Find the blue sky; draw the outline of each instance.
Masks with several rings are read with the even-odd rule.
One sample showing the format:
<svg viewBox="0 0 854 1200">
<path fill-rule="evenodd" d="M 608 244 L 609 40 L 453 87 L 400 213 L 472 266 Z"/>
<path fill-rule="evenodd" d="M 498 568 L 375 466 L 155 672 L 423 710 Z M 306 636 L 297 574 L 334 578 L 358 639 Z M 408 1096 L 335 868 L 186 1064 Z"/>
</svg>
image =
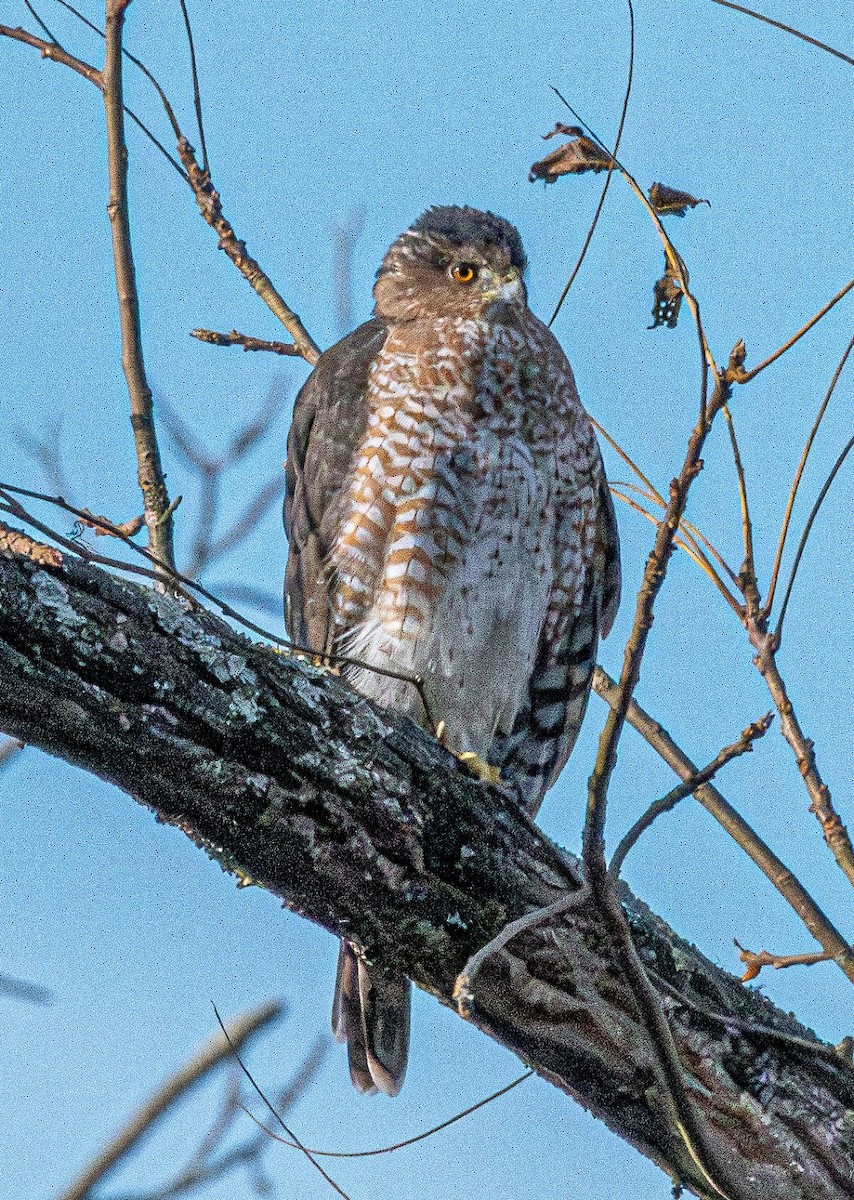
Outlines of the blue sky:
<svg viewBox="0 0 854 1200">
<path fill-rule="evenodd" d="M 529 185 L 527 167 L 545 151 L 539 136 L 568 115 L 548 87 L 553 82 L 605 139 L 615 133 L 627 68 L 628 20 L 624 4 L 308 3 L 300 6 L 193 4 L 213 176 L 232 222 L 322 346 L 335 339 L 331 228 L 361 204 L 368 214 L 353 266 L 356 320 L 369 315 L 372 275 L 387 244 L 428 204 L 455 202 L 493 209 L 517 223 L 528 251 L 531 307 L 547 318 L 574 262 L 597 200 L 602 177 Z M 106 785 L 29 749 L 1 777 L 4 971 L 51 987 L 55 1004 L 32 1009 L 0 997 L 5 1035 L 0 1085 L 0 1164 L 21 1200 L 55 1191 L 213 1026 L 211 1000 L 226 1014 L 278 995 L 290 1004 L 290 1017 L 249 1056 L 260 1082 L 276 1088 L 327 1023 L 336 944 L 257 889 L 240 890 L 182 836 Z M 850 67 L 790 37 L 704 0 L 638 2 L 635 86 L 620 155 L 645 187 L 658 179 L 712 201 L 669 228 L 689 266 L 711 344 L 719 359 L 743 336 L 753 363 L 777 347 L 850 277 Z M 42 436 L 62 419 L 62 458 L 77 501 L 121 520 L 138 510 L 111 276 L 101 102 L 93 87 L 21 45 L 1 41 L 0 134 L 0 422 L 0 478 L 28 485 L 43 481 L 11 433 L 24 427 Z M 152 384 L 215 453 L 277 383 L 291 398 L 306 374 L 304 365 L 202 346 L 187 336 L 196 325 L 280 337 L 276 323 L 217 248 L 184 185 L 145 141 L 130 134 L 131 191 L 146 357 Z M 677 330 L 646 330 L 662 250 L 644 214 L 616 178 L 589 255 L 555 328 L 571 359 L 586 406 L 664 487 L 678 466 L 697 403 L 697 344 L 686 313 Z M 535 1079 L 484 1112 L 412 1150 L 335 1169 L 354 1200 L 388 1192 L 405 1200 L 450 1195 L 657 1200 L 670 1194 L 667 1179 L 551 1087 Z M 770 706 L 739 626 L 690 562 L 676 558 L 658 612 L 638 696 L 696 760 L 706 761 Z M 737 970 L 732 940 L 782 951 L 813 948 L 782 901 L 704 813 L 687 801 L 631 854 L 624 875 L 641 896 L 717 962 Z M 339 1049 L 290 1118 L 301 1137 L 329 1147 L 359 1148 L 410 1136 L 519 1074 L 519 1063 L 425 996 L 416 998 L 410 1077 L 398 1100 L 365 1100 L 351 1091 Z M 842 815 L 854 823 L 850 770 L 852 473 L 848 465 L 816 525 L 792 605 L 780 663 Z M 733 401 L 755 507 L 759 560 L 767 573 L 795 460 L 851 330 L 851 300 Z M 775 728 L 753 754 L 728 767 L 720 786 L 844 925 L 851 894 L 823 846 L 788 751 Z M 188 58 L 177 4 L 133 2 L 126 42 L 159 75 L 192 138 Z M 766 993 L 833 1041 L 850 1032 L 850 993 L 841 975 L 829 965 L 761 977 Z M 731 463 L 722 429 L 710 441 L 690 515 L 738 564 L 739 524 Z M 632 733 L 625 735 L 612 793 L 610 845 L 672 778 Z M 577 848 L 585 783 L 604 710 L 595 698 L 578 749 L 540 815 L 550 836 Z M 186 1106 L 129 1164 L 114 1190 L 152 1183 L 204 1130 L 213 1092 Z M 286 549 L 275 513 L 208 581 L 250 581 L 278 594 Z M 796 532 L 851 427 L 850 364 L 826 417 L 796 512 Z M 616 672 L 652 528 L 621 507 L 626 601 L 601 660 Z M 842 0 L 811 6 L 780 0 L 769 14 L 850 52 L 852 27 Z M 284 459 L 285 413 L 270 440 L 225 490 L 234 511 Z M 279 1149 L 268 1156 L 269 1173 L 294 1200 L 326 1194 L 301 1156 Z M 96 62 L 101 45 L 58 8 L 41 13 L 64 44 Z M 188 495 L 179 514 L 179 542 L 194 518 L 193 484 L 165 438 L 171 489 Z M 127 100 L 159 130 L 166 130 L 151 90 L 130 70 Z M 24 6 L 7 0 L 2 21 L 33 26 Z M 218 1200 L 235 1194 L 230 1182 L 209 1191 Z M 626 471 L 606 455 L 612 478 Z"/>
</svg>

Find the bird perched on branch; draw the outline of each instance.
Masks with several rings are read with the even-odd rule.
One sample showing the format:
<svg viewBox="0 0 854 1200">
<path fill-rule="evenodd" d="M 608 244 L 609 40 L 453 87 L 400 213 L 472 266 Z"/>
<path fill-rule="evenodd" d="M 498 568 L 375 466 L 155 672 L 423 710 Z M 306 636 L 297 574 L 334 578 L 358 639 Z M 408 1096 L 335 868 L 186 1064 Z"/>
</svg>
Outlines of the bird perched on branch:
<svg viewBox="0 0 854 1200">
<path fill-rule="evenodd" d="M 291 639 L 323 655 L 337 653 L 362 661 L 341 670 L 356 690 L 427 725 L 441 717 L 448 746 L 503 782 L 533 814 L 571 753 L 586 709 L 599 636 L 609 631 L 619 599 L 619 546 L 614 512 L 594 431 L 578 397 L 570 364 L 552 333 L 527 307 L 524 252 L 518 231 L 503 218 L 467 207 L 442 206 L 426 211 L 386 252 L 374 285 L 375 316 L 324 353 L 297 397 L 288 444 L 285 522 L 289 543 L 285 590 L 286 620 Z M 341 943 L 333 1013 L 333 1032 L 348 1043 L 351 1078 L 360 1091 L 398 1093 L 405 1073 L 409 1035 L 409 981 L 364 962 L 351 942 Z M 409 681 L 371 671 L 372 666 L 424 679 L 420 693 Z"/>
</svg>

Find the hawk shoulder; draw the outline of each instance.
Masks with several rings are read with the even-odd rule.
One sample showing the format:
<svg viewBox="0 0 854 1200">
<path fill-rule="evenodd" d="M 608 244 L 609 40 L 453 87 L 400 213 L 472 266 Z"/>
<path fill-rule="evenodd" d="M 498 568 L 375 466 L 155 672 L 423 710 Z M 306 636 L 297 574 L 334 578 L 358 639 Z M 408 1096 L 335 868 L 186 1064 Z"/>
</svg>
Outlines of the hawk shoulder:
<svg viewBox="0 0 854 1200">
<path fill-rule="evenodd" d="M 371 319 L 331 347 L 320 358 L 296 398 L 287 451 L 284 520 L 289 546 L 285 583 L 285 614 L 289 636 L 297 643 L 321 653 L 329 649 L 329 583 L 325 564 L 340 521 L 340 503 L 351 473 L 356 450 L 364 434 L 368 418 L 366 391 L 370 367 L 385 342 L 387 331 L 384 321 Z"/>
</svg>

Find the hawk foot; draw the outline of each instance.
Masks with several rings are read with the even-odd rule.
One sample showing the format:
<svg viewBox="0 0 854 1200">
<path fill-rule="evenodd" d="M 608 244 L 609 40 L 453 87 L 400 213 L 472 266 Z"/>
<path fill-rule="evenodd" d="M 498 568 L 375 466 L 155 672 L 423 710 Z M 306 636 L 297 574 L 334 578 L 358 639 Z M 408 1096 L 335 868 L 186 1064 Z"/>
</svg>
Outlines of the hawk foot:
<svg viewBox="0 0 854 1200">
<path fill-rule="evenodd" d="M 483 782 L 498 786 L 502 785 L 503 781 L 499 769 L 493 765 L 487 762 L 474 752 L 453 752 L 457 759 L 462 762 L 471 775 Z"/>
</svg>

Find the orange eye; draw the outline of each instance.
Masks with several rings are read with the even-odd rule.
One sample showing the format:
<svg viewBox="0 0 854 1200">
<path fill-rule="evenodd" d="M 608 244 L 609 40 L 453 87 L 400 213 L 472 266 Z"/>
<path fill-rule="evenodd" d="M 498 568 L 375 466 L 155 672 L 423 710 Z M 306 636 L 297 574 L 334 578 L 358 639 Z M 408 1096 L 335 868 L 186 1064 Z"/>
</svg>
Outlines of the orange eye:
<svg viewBox="0 0 854 1200">
<path fill-rule="evenodd" d="M 451 275 L 454 280 L 459 283 L 466 284 L 470 283 L 476 278 L 478 271 L 476 264 L 468 262 L 462 262 L 454 265 L 451 269 Z"/>
</svg>

